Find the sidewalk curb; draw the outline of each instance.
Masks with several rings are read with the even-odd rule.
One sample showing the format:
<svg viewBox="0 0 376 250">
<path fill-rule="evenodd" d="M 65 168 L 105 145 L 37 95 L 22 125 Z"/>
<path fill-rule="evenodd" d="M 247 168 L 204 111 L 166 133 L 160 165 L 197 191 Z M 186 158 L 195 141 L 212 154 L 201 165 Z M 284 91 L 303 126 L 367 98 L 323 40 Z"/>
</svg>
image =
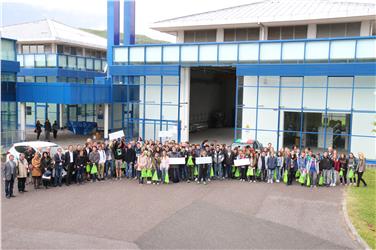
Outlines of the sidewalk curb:
<svg viewBox="0 0 376 250">
<path fill-rule="evenodd" d="M 353 225 L 348 215 L 347 209 L 346 194 L 346 189 L 343 195 L 342 207 L 342 211 L 344 216 L 345 222 L 352 235 L 354 236 L 357 242 L 361 245 L 363 249 L 370 250 L 371 250 L 371 247 L 362 239 Z"/>
</svg>

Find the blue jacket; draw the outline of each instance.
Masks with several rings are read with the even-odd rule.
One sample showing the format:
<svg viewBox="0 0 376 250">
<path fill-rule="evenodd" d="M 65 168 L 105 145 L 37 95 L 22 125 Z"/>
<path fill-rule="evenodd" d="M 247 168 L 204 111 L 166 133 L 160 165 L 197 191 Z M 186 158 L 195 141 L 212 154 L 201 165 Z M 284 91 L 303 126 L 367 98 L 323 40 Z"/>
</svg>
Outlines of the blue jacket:
<svg viewBox="0 0 376 250">
<path fill-rule="evenodd" d="M 269 157 L 268 157 L 267 161 L 267 165 L 268 169 L 271 169 L 272 170 L 276 168 L 277 166 L 277 158 L 275 156 L 271 156 Z"/>
</svg>

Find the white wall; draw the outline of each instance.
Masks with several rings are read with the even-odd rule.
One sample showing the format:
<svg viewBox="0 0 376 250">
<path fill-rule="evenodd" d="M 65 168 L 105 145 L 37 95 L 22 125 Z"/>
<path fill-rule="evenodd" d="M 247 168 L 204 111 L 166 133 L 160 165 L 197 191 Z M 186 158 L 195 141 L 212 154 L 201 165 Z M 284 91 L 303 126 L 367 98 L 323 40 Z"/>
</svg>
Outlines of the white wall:
<svg viewBox="0 0 376 250">
<path fill-rule="evenodd" d="M 181 93 L 180 97 L 181 101 L 180 109 L 181 125 L 181 141 L 189 141 L 189 115 L 190 109 L 189 111 L 190 103 L 190 67 L 183 67 L 182 66 L 180 76 L 181 74 L 181 88 L 180 93 Z"/>
</svg>

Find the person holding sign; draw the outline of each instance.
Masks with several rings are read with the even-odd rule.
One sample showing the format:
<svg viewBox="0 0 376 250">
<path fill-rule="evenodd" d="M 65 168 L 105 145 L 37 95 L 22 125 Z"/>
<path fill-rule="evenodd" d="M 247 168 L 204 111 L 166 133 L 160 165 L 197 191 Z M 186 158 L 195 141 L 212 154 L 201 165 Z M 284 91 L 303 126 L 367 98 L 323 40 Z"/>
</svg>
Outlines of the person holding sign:
<svg viewBox="0 0 376 250">
<path fill-rule="evenodd" d="M 203 184 L 206 185 L 207 175 L 208 169 L 210 164 L 206 164 L 206 163 L 204 164 L 200 164 L 199 167 L 199 176 L 197 182 L 199 185 L 201 180 L 202 182 L 203 180 Z M 201 150 L 201 152 L 200 156 L 203 157 L 207 157 L 207 152 L 205 150 Z"/>
</svg>

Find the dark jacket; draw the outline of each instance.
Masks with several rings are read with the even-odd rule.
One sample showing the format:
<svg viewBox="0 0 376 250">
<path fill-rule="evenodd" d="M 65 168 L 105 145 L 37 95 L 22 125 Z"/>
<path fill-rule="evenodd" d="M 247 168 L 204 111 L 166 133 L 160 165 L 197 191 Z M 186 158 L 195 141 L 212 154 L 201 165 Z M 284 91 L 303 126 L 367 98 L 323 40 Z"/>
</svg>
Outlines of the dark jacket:
<svg viewBox="0 0 376 250">
<path fill-rule="evenodd" d="M 68 165 L 69 165 L 71 161 L 70 156 L 70 154 L 68 150 L 65 154 L 65 164 Z M 73 153 L 73 164 L 75 164 L 76 158 L 76 153 L 75 151 L 71 152 Z"/>
<path fill-rule="evenodd" d="M 234 160 L 235 156 L 234 156 L 233 152 L 228 153 L 228 151 L 226 151 L 224 155 L 225 159 L 224 158 L 224 163 L 227 165 L 233 165 Z"/>
<path fill-rule="evenodd" d="M 125 162 L 130 163 L 132 163 L 136 162 L 136 153 L 134 149 L 132 148 L 127 148 L 125 152 L 124 157 Z"/>
<path fill-rule="evenodd" d="M 85 156 L 77 156 L 76 158 L 75 165 L 78 167 L 82 167 L 86 165 L 87 161 Z"/>
<path fill-rule="evenodd" d="M 54 156 L 55 167 L 56 166 L 61 166 L 59 165 L 63 166 L 65 163 L 65 158 L 64 153 L 63 155 L 62 153 L 60 158 L 57 152 Z"/>
<path fill-rule="evenodd" d="M 45 131 L 47 132 L 51 132 L 52 130 L 51 124 L 48 120 L 48 122 L 45 122 Z"/>
<path fill-rule="evenodd" d="M 331 169 L 332 165 L 331 160 L 327 157 L 323 157 L 319 164 L 319 169 L 320 171 L 324 170 L 328 170 Z"/>
</svg>

